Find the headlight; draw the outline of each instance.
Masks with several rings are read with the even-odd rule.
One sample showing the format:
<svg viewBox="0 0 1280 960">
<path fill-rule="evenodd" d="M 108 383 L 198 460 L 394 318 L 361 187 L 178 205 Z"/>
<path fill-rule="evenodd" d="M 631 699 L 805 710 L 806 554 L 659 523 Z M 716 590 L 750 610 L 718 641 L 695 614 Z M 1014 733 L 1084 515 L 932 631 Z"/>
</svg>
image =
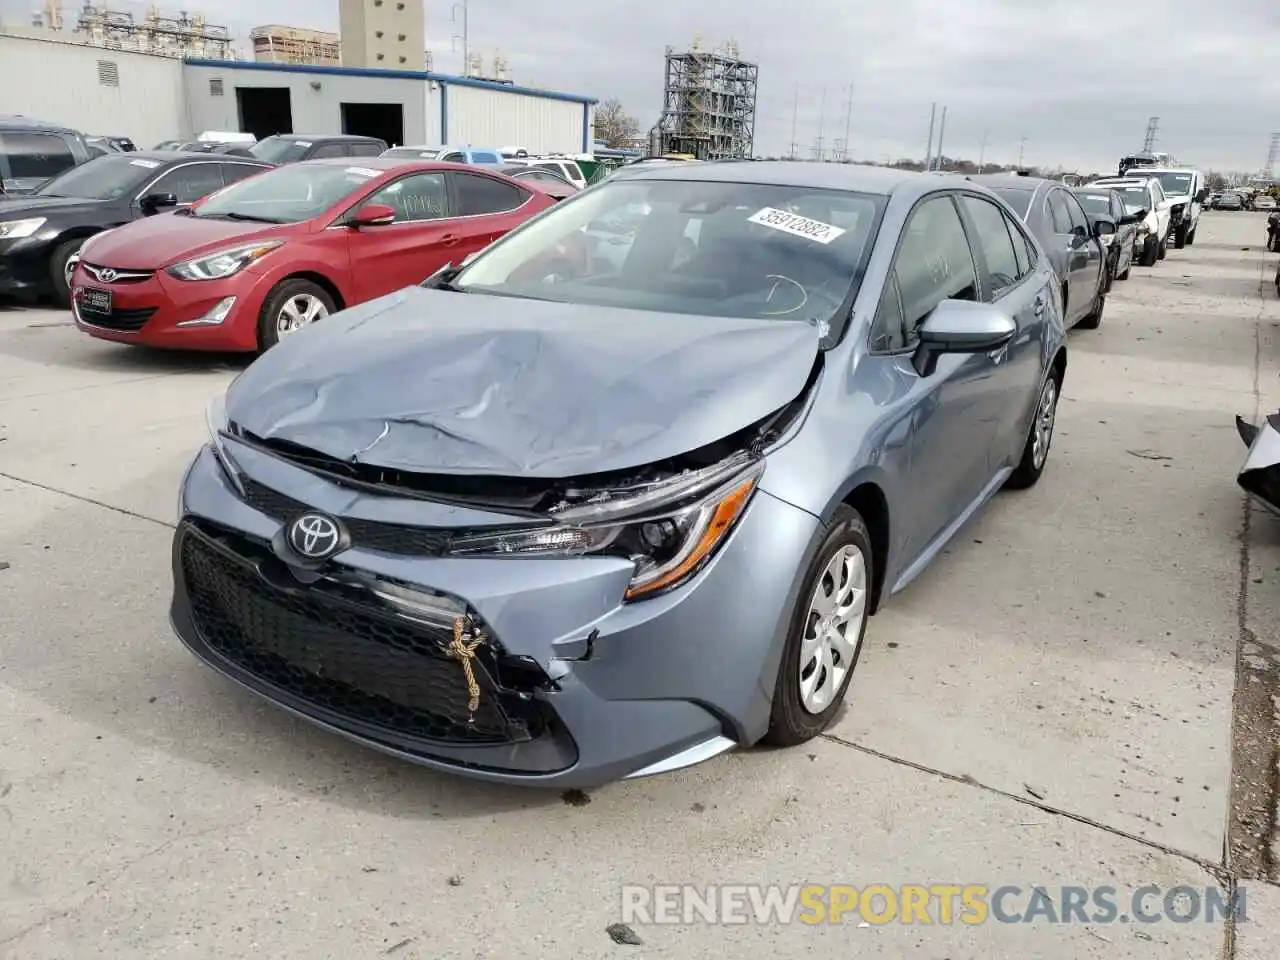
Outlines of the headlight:
<svg viewBox="0 0 1280 960">
<path fill-rule="evenodd" d="M 271 240 L 231 248 L 180 263 L 170 267 L 167 272 L 178 279 L 195 281 L 221 279 L 233 275 L 283 244 L 281 240 Z"/>
<path fill-rule="evenodd" d="M 0 239 L 20 239 L 30 237 L 40 229 L 46 222 L 46 218 L 31 218 L 22 220 L 0 221 Z"/>
<path fill-rule="evenodd" d="M 636 566 L 623 598 L 632 601 L 648 598 L 678 586 L 700 570 L 722 544 L 744 512 L 764 470 L 764 460 L 747 463 L 736 462 L 728 469 L 717 467 L 662 485 L 636 497 L 571 508 L 560 513 L 552 525 L 457 538 L 449 550 L 454 556 L 566 556 L 599 555 L 629 558 Z"/>
<path fill-rule="evenodd" d="M 244 492 L 239 476 L 239 470 L 226 449 L 226 440 L 229 422 L 225 404 L 225 393 L 211 400 L 206 410 L 206 419 L 210 445 L 215 457 L 235 489 L 243 496 Z"/>
</svg>

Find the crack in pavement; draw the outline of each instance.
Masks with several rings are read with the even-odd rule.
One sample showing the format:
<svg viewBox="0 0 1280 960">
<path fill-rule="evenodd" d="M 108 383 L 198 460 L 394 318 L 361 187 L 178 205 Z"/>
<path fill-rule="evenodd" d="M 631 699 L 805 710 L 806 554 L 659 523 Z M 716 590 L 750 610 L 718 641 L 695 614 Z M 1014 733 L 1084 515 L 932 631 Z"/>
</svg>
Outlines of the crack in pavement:
<svg viewBox="0 0 1280 960">
<path fill-rule="evenodd" d="M 94 390 L 167 378 L 178 374 L 165 373 L 154 374 L 98 383 L 85 384 L 53 390 L 4 397 L 0 399 L 0 404 L 19 401 L 55 396 L 75 392 Z"/>
<path fill-rule="evenodd" d="M 0 479 L 5 479 L 66 497 L 129 517 L 149 522 L 172 530 L 177 527 L 174 523 L 136 512 L 127 508 L 121 507 L 90 497 L 72 492 L 43 483 L 0 471 Z"/>
</svg>

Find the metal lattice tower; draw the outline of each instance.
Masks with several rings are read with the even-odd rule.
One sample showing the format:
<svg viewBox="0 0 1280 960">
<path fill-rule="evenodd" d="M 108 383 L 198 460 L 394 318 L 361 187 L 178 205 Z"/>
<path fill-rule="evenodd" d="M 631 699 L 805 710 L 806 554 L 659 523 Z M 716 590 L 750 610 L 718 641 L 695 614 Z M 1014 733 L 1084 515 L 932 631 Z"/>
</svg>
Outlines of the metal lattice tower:
<svg viewBox="0 0 1280 960">
<path fill-rule="evenodd" d="M 1148 153 L 1153 151 L 1157 141 L 1160 117 L 1152 115 L 1149 119 L 1145 133 L 1142 151 Z"/>
<path fill-rule="evenodd" d="M 731 41 L 721 50 L 701 51 L 696 38 L 689 52 L 677 53 L 668 47 L 666 53 L 663 112 L 649 139 L 657 154 L 682 153 L 706 160 L 751 158 L 753 152 L 759 67 L 741 58 L 736 43 Z"/>
<path fill-rule="evenodd" d="M 1266 163 L 1264 170 L 1264 174 L 1268 177 L 1274 177 L 1276 174 L 1276 167 L 1277 161 L 1280 161 L 1280 131 L 1272 134 Z"/>
</svg>

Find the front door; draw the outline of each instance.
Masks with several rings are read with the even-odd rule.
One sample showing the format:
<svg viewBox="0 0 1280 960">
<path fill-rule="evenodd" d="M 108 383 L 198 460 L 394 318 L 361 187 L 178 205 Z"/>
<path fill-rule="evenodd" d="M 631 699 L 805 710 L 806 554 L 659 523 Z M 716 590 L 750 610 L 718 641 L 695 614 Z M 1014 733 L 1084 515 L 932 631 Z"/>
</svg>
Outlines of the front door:
<svg viewBox="0 0 1280 960">
<path fill-rule="evenodd" d="M 1059 273 L 1067 290 L 1065 323 L 1070 327 L 1086 314 L 1091 306 L 1092 292 L 1086 279 L 1089 265 L 1088 236 L 1087 226 L 1082 234 L 1076 230 L 1066 198 L 1066 190 L 1052 189 L 1046 198 L 1050 222 L 1054 235 L 1055 250 L 1053 260 L 1060 265 Z"/>
<path fill-rule="evenodd" d="M 943 355 L 931 376 L 920 377 L 907 355 L 917 344 L 919 326 L 944 299 L 979 300 L 980 292 L 975 263 L 953 196 L 941 193 L 920 203 L 911 215 L 895 260 L 890 284 L 877 313 L 871 344 L 873 351 L 886 353 L 884 382 L 893 386 L 883 405 L 900 421 L 888 428 L 889 435 L 901 435 L 911 480 L 901 489 L 902 557 L 915 559 L 980 495 L 990 478 L 989 453 L 999 425 L 989 417 L 996 364 L 988 353 Z"/>
<path fill-rule="evenodd" d="M 444 173 L 427 172 L 408 175 L 388 184 L 355 205 L 353 211 L 367 204 L 383 204 L 397 211 L 392 224 L 358 228 L 347 232 L 354 288 L 360 301 L 371 299 L 421 282 L 449 262 L 453 253 L 448 240 L 453 231 Z"/>
<path fill-rule="evenodd" d="M 1067 190 L 1056 191 L 1061 194 L 1072 224 L 1072 236 L 1078 240 L 1076 249 L 1080 252 L 1078 276 L 1079 297 L 1072 297 L 1081 308 L 1079 316 L 1087 315 L 1091 311 L 1095 295 L 1100 287 L 1105 287 L 1105 262 L 1106 252 L 1101 242 L 1093 233 L 1086 215 L 1077 198 Z"/>
</svg>

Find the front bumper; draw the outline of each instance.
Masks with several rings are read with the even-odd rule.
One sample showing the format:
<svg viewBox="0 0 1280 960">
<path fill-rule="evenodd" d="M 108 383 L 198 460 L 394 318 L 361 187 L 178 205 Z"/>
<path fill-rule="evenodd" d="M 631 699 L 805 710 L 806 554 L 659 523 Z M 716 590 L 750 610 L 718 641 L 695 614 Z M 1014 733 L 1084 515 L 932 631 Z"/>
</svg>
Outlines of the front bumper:
<svg viewBox="0 0 1280 960">
<path fill-rule="evenodd" d="M 126 271 L 125 278 L 105 284 L 88 273 L 83 262 L 77 262 L 71 277 L 71 304 L 76 326 L 94 338 L 166 349 L 206 351 L 251 352 L 258 348 L 257 317 L 272 284 L 264 276 L 247 269 L 225 279 L 195 282 L 180 281 L 161 270 Z M 81 307 L 86 291 L 91 289 L 111 291 L 112 303 L 110 314 L 95 313 Z M 209 315 L 228 298 L 234 298 L 233 306 L 219 322 L 210 322 Z"/>
<path fill-rule="evenodd" d="M 183 484 L 181 524 L 174 542 L 174 593 L 171 618 L 176 634 L 198 657 L 239 684 L 306 719 L 369 746 L 427 766 L 493 781 L 552 787 L 582 787 L 675 769 L 759 739 L 768 725 L 774 677 L 804 563 L 820 534 L 818 519 L 759 490 L 722 549 L 693 580 L 668 594 L 631 605 L 621 602 L 632 564 L 615 558 L 448 558 L 424 555 L 423 529 L 489 517 L 431 503 L 370 496 L 342 488 L 253 449 L 235 445 L 235 459 L 246 470 L 248 497 L 241 498 L 208 448 L 196 458 Z M 440 654 L 448 632 L 411 622 L 378 600 L 372 589 L 386 583 L 443 594 L 462 606 L 488 637 L 477 665 L 481 707 L 470 712 L 461 664 Z M 328 563 L 334 578 L 363 585 L 338 596 L 329 580 L 305 585 L 289 573 L 280 539 L 283 524 L 305 505 L 345 518 L 354 543 Z"/>
<path fill-rule="evenodd" d="M 52 288 L 49 259 L 50 253 L 49 245 L 43 235 L 15 240 L 0 240 L 0 294 L 36 296 L 50 292 Z"/>
</svg>

